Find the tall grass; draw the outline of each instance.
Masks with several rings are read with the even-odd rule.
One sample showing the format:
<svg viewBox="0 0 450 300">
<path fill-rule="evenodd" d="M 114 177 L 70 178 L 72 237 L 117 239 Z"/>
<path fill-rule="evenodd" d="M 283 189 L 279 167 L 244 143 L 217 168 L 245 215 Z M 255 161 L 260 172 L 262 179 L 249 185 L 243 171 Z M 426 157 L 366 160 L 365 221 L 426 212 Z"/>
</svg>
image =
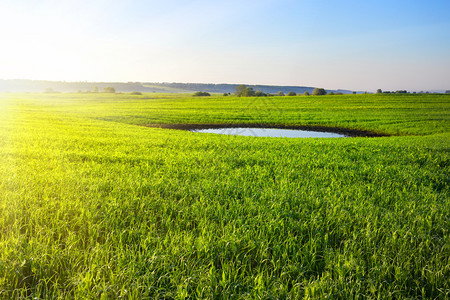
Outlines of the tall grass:
<svg viewBox="0 0 450 300">
<path fill-rule="evenodd" d="M 48 95 L 3 95 L 0 105 L 0 298 L 178 298 L 427 298 L 450 298 L 450 238 L 448 96 L 382 97 L 374 96 L 274 98 L 279 114 L 267 114 L 258 106 L 248 106 L 254 99 L 223 98 L 203 99 L 163 95 L 124 96 Z M 396 137 L 332 139 L 296 139 L 225 136 L 136 126 L 132 123 L 223 122 L 245 120 L 245 109 L 249 117 L 268 123 L 307 123 L 336 125 L 403 134 Z M 409 106 L 409 113 L 397 113 Z M 315 108 L 305 112 L 307 104 Z M 353 115 L 355 127 L 349 120 Z"/>
</svg>

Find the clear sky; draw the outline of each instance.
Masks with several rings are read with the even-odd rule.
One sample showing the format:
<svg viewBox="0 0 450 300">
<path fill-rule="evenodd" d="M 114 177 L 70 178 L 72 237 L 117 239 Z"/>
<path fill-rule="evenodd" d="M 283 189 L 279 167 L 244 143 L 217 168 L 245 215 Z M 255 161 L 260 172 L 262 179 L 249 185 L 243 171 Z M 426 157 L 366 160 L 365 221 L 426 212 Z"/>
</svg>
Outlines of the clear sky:
<svg viewBox="0 0 450 300">
<path fill-rule="evenodd" d="M 0 79 L 34 79 L 80 81 L 111 81 L 233 83 L 316 86 L 330 89 L 373 90 L 441 90 L 450 89 L 450 0 L 354 0 L 342 1 L 320 0 L 166 0 L 162 1 L 147 0 L 0 0 Z"/>
</svg>

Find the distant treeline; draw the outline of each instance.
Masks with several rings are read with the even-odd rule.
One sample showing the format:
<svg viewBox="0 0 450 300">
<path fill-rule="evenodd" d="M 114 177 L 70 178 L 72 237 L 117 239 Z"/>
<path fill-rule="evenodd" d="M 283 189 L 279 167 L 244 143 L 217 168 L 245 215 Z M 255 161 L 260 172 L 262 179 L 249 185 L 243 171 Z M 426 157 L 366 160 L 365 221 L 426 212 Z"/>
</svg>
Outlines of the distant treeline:
<svg viewBox="0 0 450 300">
<path fill-rule="evenodd" d="M 176 93 L 189 93 L 198 91 L 202 91 L 210 93 L 235 93 L 237 84 L 214 84 L 192 83 L 156 83 L 134 82 L 74 82 L 56 81 L 34 80 L 15 79 L 11 80 L 4 80 L 0 79 L 0 92 L 42 92 L 46 91 L 63 92 L 95 92 L 95 90 L 102 91 L 106 88 L 113 87 L 118 92 L 137 92 Z M 269 94 L 276 94 L 280 92 L 287 94 L 291 92 L 298 94 L 302 94 L 306 92 L 312 93 L 315 87 L 295 86 L 281 86 L 259 85 L 246 85 L 254 90 Z M 327 92 L 342 93 L 347 94 L 353 92 L 348 90 L 327 90 Z"/>
<path fill-rule="evenodd" d="M 381 89 L 378 89 L 376 93 L 379 94 L 414 94 L 427 94 L 431 93 L 429 92 L 430 91 L 410 92 L 406 90 L 387 91 L 382 91 Z M 445 93 L 448 94 L 450 93 L 450 90 L 446 90 Z M 436 93 L 437 92 L 432 92 L 432 93 Z"/>
<path fill-rule="evenodd" d="M 140 82 L 76 82 L 14 79 L 8 80 L 0 79 L 0 92 L 43 92 L 47 91 L 58 92 L 100 92 L 110 88 L 114 88 L 116 92 L 157 93 L 191 93 L 199 91 L 210 93 L 235 93 L 236 89 L 240 84 L 215 84 L 193 83 L 162 83 Z M 316 87 L 296 86 L 282 86 L 260 85 L 245 85 L 255 91 L 259 91 L 265 94 L 277 94 L 281 93 L 286 94 L 292 93 L 299 94 L 303 94 L 306 92 L 312 94 Z M 326 93 L 341 93 L 345 94 L 358 93 L 365 93 L 361 91 L 353 91 L 340 89 L 336 90 L 325 89 Z M 409 93 L 405 90 L 393 91 L 392 92 L 379 90 L 376 93 Z M 422 91 L 418 93 L 429 93 L 426 91 Z M 448 89 L 445 93 L 450 93 Z"/>
</svg>

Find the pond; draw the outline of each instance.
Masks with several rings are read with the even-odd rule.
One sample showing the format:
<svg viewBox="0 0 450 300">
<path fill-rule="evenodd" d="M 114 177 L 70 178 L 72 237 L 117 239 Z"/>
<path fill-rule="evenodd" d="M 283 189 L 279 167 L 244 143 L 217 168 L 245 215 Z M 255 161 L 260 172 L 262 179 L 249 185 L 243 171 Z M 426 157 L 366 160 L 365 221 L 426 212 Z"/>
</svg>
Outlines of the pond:
<svg viewBox="0 0 450 300">
<path fill-rule="evenodd" d="M 210 133 L 229 135 L 249 136 L 260 137 L 276 137 L 299 138 L 337 138 L 348 137 L 348 135 L 341 134 L 328 132 L 303 130 L 287 129 L 265 128 L 251 128 L 234 127 L 230 128 L 221 128 L 199 129 L 192 129 L 191 132 Z"/>
</svg>

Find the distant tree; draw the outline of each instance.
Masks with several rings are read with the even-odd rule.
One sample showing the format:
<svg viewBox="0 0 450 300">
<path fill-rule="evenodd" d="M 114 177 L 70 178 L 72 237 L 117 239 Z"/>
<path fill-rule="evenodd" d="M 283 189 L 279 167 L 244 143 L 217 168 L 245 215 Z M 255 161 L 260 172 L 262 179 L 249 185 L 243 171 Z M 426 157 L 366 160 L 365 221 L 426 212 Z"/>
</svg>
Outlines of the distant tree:
<svg viewBox="0 0 450 300">
<path fill-rule="evenodd" d="M 326 89 L 320 88 L 315 88 L 312 93 L 312 95 L 325 95 L 328 93 L 324 90 Z"/>
<path fill-rule="evenodd" d="M 255 90 L 254 92 L 253 88 L 247 87 L 244 85 L 240 85 L 236 87 L 236 90 L 235 95 L 239 97 L 247 97 L 254 96 L 255 94 Z"/>
<path fill-rule="evenodd" d="M 44 91 L 44 93 L 59 93 L 51 88 L 46 88 Z"/>
<path fill-rule="evenodd" d="M 379 94 L 383 93 L 382 92 L 382 90 L 381 89 L 377 89 L 376 93 Z"/>
<path fill-rule="evenodd" d="M 263 91 L 257 90 L 254 95 L 257 97 L 263 97 L 267 96 L 267 94 L 262 92 Z"/>
<path fill-rule="evenodd" d="M 343 95 L 343 93 L 342 92 L 338 92 L 338 93 L 335 94 L 337 95 Z"/>
<path fill-rule="evenodd" d="M 238 85 L 240 86 L 236 86 L 235 89 L 236 89 L 235 94 L 236 96 L 241 97 L 246 93 L 247 87 L 244 85 Z"/>
<path fill-rule="evenodd" d="M 446 90 L 445 92 L 446 94 L 450 94 L 450 90 Z"/>
<path fill-rule="evenodd" d="M 105 87 L 102 92 L 105 93 L 116 93 L 115 88 L 113 87 Z"/>
<path fill-rule="evenodd" d="M 335 93 L 331 91 L 326 94 L 330 95 L 335 95 Z"/>
<path fill-rule="evenodd" d="M 206 92 L 202 92 L 200 91 L 195 93 L 194 92 L 193 96 L 211 96 L 210 93 Z"/>
<path fill-rule="evenodd" d="M 247 91 L 246 96 L 249 97 L 255 96 L 255 90 L 254 92 L 253 88 L 247 88 Z"/>
<path fill-rule="evenodd" d="M 307 91 L 306 91 L 302 94 L 305 96 L 309 96 L 311 94 Z"/>
<path fill-rule="evenodd" d="M 224 93 L 223 96 L 228 96 L 228 93 Z"/>
<path fill-rule="evenodd" d="M 281 91 L 280 90 L 277 94 L 277 96 L 285 96 L 285 94 Z"/>
<path fill-rule="evenodd" d="M 356 91 L 353 91 L 352 94 L 356 94 Z"/>
<path fill-rule="evenodd" d="M 94 93 L 98 93 L 99 91 L 98 86 L 94 86 L 93 91 Z"/>
<path fill-rule="evenodd" d="M 142 93 L 140 92 L 134 91 L 136 92 L 132 92 L 129 94 L 134 95 L 142 95 Z"/>
<path fill-rule="evenodd" d="M 291 91 L 286 95 L 289 96 L 296 96 L 297 95 L 296 92 Z"/>
</svg>

